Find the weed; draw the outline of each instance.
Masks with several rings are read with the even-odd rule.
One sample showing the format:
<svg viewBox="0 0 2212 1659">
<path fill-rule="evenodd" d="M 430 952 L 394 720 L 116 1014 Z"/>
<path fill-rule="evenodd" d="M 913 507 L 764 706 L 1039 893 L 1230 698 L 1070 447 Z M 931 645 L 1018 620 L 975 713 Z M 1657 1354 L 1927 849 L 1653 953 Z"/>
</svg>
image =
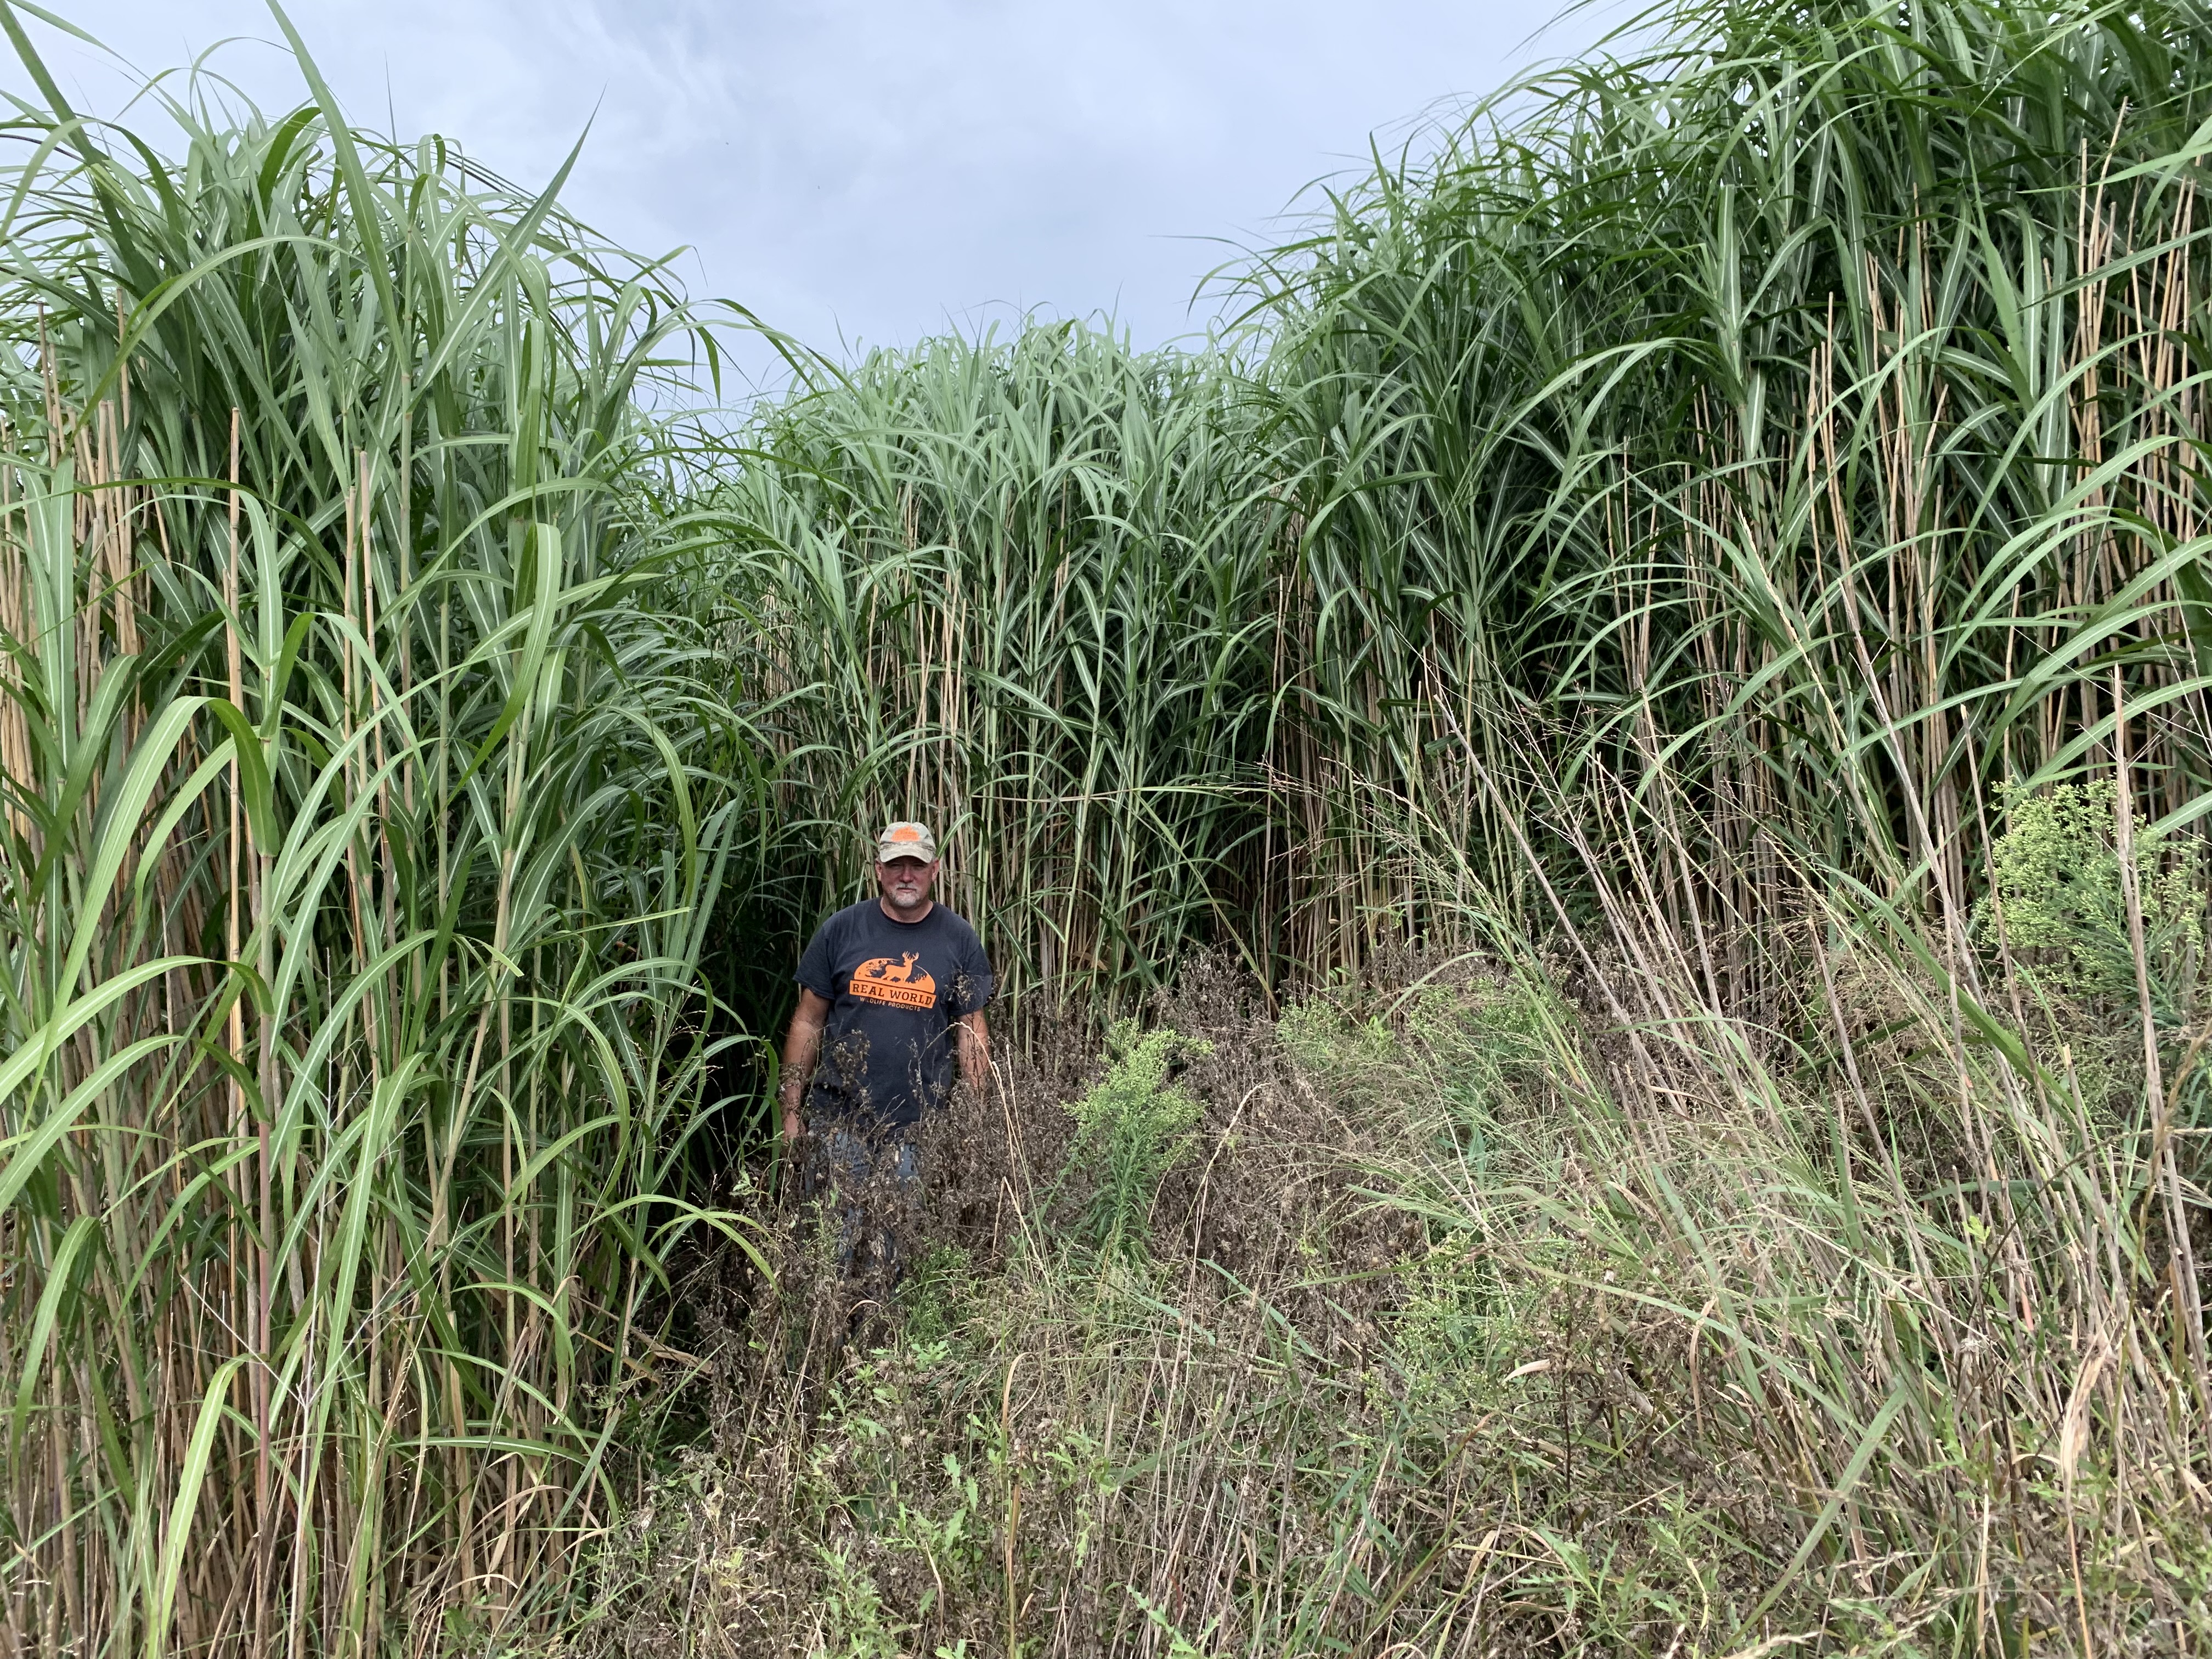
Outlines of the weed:
<svg viewBox="0 0 2212 1659">
<path fill-rule="evenodd" d="M 1193 1152 L 1192 1131 L 1202 1114 L 1198 1100 L 1167 1079 L 1178 1061 L 1212 1053 L 1212 1045 L 1164 1029 L 1140 1034 L 1134 1020 L 1124 1020 L 1109 1035 L 1107 1074 L 1073 1107 L 1075 1133 L 1062 1183 L 1073 1180 L 1089 1186 L 1090 1193 L 1078 1202 L 1078 1237 L 1102 1255 L 1133 1263 L 1146 1255 L 1153 1204 L 1163 1179 Z"/>
<path fill-rule="evenodd" d="M 2036 790 L 2009 785 L 2002 791 L 2003 828 L 1990 848 L 1990 890 L 1977 916 L 1983 939 L 2021 953 L 2027 981 L 2045 1000 L 2092 1015 L 2136 1001 L 2136 961 L 2116 830 L 2117 787 L 2109 778 Z M 2164 842 L 2135 813 L 2133 818 L 2134 878 L 2154 1015 L 2166 1030 L 2185 1025 L 2195 1002 L 2204 954 L 2206 892 L 2203 848 L 2194 841 Z"/>
</svg>

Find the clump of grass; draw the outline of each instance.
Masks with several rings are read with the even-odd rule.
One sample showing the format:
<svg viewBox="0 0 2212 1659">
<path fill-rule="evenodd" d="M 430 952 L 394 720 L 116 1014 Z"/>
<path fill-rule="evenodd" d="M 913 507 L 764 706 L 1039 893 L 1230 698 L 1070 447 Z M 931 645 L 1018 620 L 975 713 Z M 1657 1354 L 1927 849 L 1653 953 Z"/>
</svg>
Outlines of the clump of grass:
<svg viewBox="0 0 2212 1659">
<path fill-rule="evenodd" d="M 653 1439 L 659 1370 L 647 1296 L 693 1226 L 744 1227 L 691 1200 L 687 1150 L 713 1109 L 714 1012 L 700 971 L 701 923 L 732 865 L 743 790 L 737 722 L 665 585 L 685 536 L 659 508 L 675 450 L 652 404 L 700 334 L 684 298 L 538 196 L 503 185 L 434 140 L 417 147 L 350 126 L 303 55 L 307 102 L 276 121 L 147 95 L 169 130 L 144 137 L 76 117 L 8 12 L 8 29 L 46 107 L 15 111 L 0 277 L 0 1365 L 15 1405 L 0 1464 L 0 1653 L 384 1653 L 420 1640 L 492 1649 L 565 1605 L 569 1553 L 613 1517 L 619 1449 Z"/>
<path fill-rule="evenodd" d="M 1288 1057 L 1311 1076 L 1325 1080 L 1334 1091 L 1350 1091 L 1367 1081 L 1380 1081 L 1383 1075 L 1382 1064 L 1395 1055 L 1397 1042 L 1387 1022 L 1378 1016 L 1356 1022 L 1336 1002 L 1319 996 L 1286 1009 L 1277 1025 L 1277 1036 Z"/>
<path fill-rule="evenodd" d="M 966 1325 L 972 1313 L 972 1304 L 981 1288 L 970 1252 L 955 1243 L 940 1242 L 921 1252 L 899 1285 L 899 1303 L 903 1317 L 902 1337 L 918 1349 L 926 1349 L 945 1341 Z"/>
</svg>

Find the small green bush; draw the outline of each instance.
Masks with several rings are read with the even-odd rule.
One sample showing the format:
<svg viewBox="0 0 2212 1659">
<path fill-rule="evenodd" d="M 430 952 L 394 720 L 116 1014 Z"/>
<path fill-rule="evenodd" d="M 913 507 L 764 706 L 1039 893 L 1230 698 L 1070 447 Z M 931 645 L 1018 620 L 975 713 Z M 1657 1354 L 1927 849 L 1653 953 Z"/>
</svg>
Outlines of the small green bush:
<svg viewBox="0 0 2212 1659">
<path fill-rule="evenodd" d="M 1278 1041 L 1293 1062 L 1334 1097 L 1353 1097 L 1375 1082 L 1382 1073 L 1394 1071 L 1403 1061 L 1399 1042 L 1384 1021 L 1374 1017 L 1360 1022 L 1324 998 L 1316 997 L 1286 1009 L 1275 1024 Z"/>
<path fill-rule="evenodd" d="M 1212 1053 L 1211 1045 L 1164 1028 L 1139 1036 L 1135 1020 L 1123 1020 L 1109 1033 L 1109 1072 L 1073 1109 L 1077 1128 L 1062 1184 L 1077 1174 L 1095 1183 L 1080 1212 L 1079 1232 L 1085 1242 L 1103 1255 L 1135 1261 L 1146 1253 L 1150 1211 L 1162 1179 L 1188 1154 L 1202 1107 L 1194 1097 L 1168 1081 L 1170 1071 L 1182 1059 Z"/>
<path fill-rule="evenodd" d="M 1442 1417 L 1457 1419 L 1470 1416 L 1470 1402 L 1490 1391 L 1485 1386 L 1528 1357 L 1536 1343 L 1499 1282 L 1496 1264 L 1462 1236 L 1433 1246 L 1426 1255 L 1403 1262 L 1404 1297 L 1389 1320 L 1395 1358 L 1410 1399 Z"/>
<path fill-rule="evenodd" d="M 968 1313 L 977 1287 L 977 1273 L 969 1251 L 950 1243 L 936 1244 L 921 1254 L 901 1287 L 900 1299 L 904 1313 L 904 1332 L 908 1343 L 919 1348 L 946 1342 L 957 1333 Z"/>
<path fill-rule="evenodd" d="M 2034 791 L 2008 785 L 2000 792 L 2005 827 L 1990 850 L 1991 890 L 1981 907 L 1980 929 L 1993 946 L 2001 936 L 2045 1001 L 2062 1006 L 2135 1002 L 2138 988 L 2117 835 L 2117 790 L 2110 780 Z M 2185 1023 L 2203 960 L 2206 902 L 2203 854 L 2196 845 L 2175 846 L 2148 831 L 2138 815 L 2132 835 L 2136 878 L 2144 933 L 2145 961 L 2155 1018 L 2169 1030 Z"/>
</svg>

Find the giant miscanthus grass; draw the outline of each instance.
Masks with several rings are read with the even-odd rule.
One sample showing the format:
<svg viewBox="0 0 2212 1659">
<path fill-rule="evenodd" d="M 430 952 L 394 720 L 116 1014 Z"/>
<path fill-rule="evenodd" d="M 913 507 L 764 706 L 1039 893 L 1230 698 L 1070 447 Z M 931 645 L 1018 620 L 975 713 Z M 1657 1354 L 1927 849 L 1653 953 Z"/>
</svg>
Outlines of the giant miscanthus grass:
<svg viewBox="0 0 2212 1659">
<path fill-rule="evenodd" d="M 2147 886 L 2188 870 L 2207 793 L 2198 187 L 2212 23 L 2201 5 L 1769 7 L 1720 0 L 1656 13 L 1607 57 L 1538 76 L 1332 197 L 1311 234 L 1240 270 L 1248 330 L 1200 352 L 1141 353 L 1080 325 L 933 343 L 810 376 L 732 444 L 675 455 L 636 392 L 692 321 L 659 279 L 446 155 L 349 137 L 325 99 L 294 124 L 185 122 L 191 165 L 167 167 L 58 118 L 40 121 L 6 246 L 18 343 L 4 564 L 9 943 L 6 1348 L 16 1639 L 87 1628 L 131 1643 L 392 1632 L 398 1608 L 512 1620 L 564 1540 L 605 1520 L 635 1325 L 695 1191 L 676 1161 L 707 1073 L 702 952 L 725 988 L 780 984 L 782 940 L 857 888 L 869 828 L 918 811 L 950 833 L 951 899 L 981 922 L 1016 1000 L 1054 992 L 1102 1017 L 1162 988 L 1188 947 L 1226 940 L 1273 987 L 1361 973 L 1405 945 L 1486 944 L 1530 976 L 1564 969 L 1585 1007 L 1545 1034 L 1553 1094 L 1502 1189 L 1457 1125 L 1381 1173 L 1454 1250 L 1489 1249 L 1540 1279 L 1554 1231 L 1681 1267 L 1676 1334 L 1739 1392 L 1693 1399 L 1702 1458 L 1762 1472 L 1758 1528 L 1714 1511 L 1746 1628 L 1865 1584 L 1971 1646 L 2020 1625 L 2118 1638 L 2178 1614 L 2137 1556 L 2080 1554 L 2076 1519 L 2186 1523 L 2206 1408 L 2197 964 L 2161 955 Z M 2038 791 L 2110 817 L 2116 914 L 2102 990 L 2075 995 L 2004 931 L 1998 836 Z M 1370 1607 L 1328 1590 L 1282 1620 L 1281 1573 L 1238 1629 L 1268 1642 L 1462 1630 L 1437 1578 Z M 739 800 L 767 881 L 708 930 Z M 1259 1527 L 1207 1540 L 1222 1597 L 1262 1547 Z M 2017 1583 L 1990 1591 L 1989 1516 L 2012 1506 Z M 2022 1492 L 2021 1444 L 2060 1444 L 2063 1492 Z M 1366 1515 L 1345 1573 L 1413 1536 Z M 2073 1547 L 2073 1582 L 2054 1597 L 2033 1577 Z M 1560 1581 L 1528 1572 L 1530 1620 Z"/>
<path fill-rule="evenodd" d="M 2111 751 L 2118 695 L 2158 821 L 2179 828 L 2203 799 L 2205 618 L 2194 433 L 2202 371 L 2190 343 L 2203 304 L 2193 140 L 2212 100 L 2196 70 L 2210 24 L 2196 5 L 2038 12 L 1972 1 L 1911 8 L 1668 6 L 1623 31 L 1619 51 L 1519 82 L 1330 197 L 1311 234 L 1227 273 L 1248 327 L 1200 351 L 1145 354 L 1079 323 L 879 354 L 763 411 L 714 502 L 731 520 L 735 659 L 777 690 L 769 725 L 788 787 L 852 846 L 883 803 L 908 797 L 973 834 L 953 876 L 961 902 L 1002 921 L 1018 978 L 1133 994 L 1206 931 L 1231 936 L 1270 980 L 1355 966 L 1393 940 L 1449 932 L 1477 884 L 1543 926 L 1553 915 L 1512 848 L 1517 827 L 1553 854 L 1572 848 L 1528 814 L 1549 777 L 1628 813 L 1603 839 L 1654 847 L 1653 894 L 1710 928 L 1726 1000 L 1755 1012 L 1791 969 L 1761 956 L 1759 919 L 1809 915 L 1809 890 L 1837 871 L 1927 912 L 1964 901 L 1997 782 L 2077 775 Z"/>
<path fill-rule="evenodd" d="M 8 1386 L 0 1647 L 9 1652 L 379 1651 L 422 1623 L 492 1631 L 561 1599 L 566 1550 L 611 1513 L 611 1460 L 666 1253 L 702 1220 L 677 1179 L 709 1058 L 698 934 L 732 845 L 732 717 L 698 672 L 699 642 L 639 599 L 682 547 L 661 503 L 677 480 L 647 392 L 696 351 L 700 320 L 653 270 L 601 246 L 544 195 L 517 193 L 431 140 L 411 147 L 350 129 L 307 66 L 313 98 L 278 121 L 157 98 L 173 161 L 125 129 L 76 118 L 17 32 L 49 108 L 13 118 L 0 268 L 8 424 L 0 467 L 0 931 L 9 964 L 0 1002 L 0 1365 Z"/>
</svg>

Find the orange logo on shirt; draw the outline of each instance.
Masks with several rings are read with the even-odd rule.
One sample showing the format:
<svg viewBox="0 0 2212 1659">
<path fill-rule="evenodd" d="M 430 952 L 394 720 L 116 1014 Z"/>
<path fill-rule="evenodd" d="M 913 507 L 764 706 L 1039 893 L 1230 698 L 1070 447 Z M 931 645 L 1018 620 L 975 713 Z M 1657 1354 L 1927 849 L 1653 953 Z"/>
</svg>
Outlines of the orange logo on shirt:
<svg viewBox="0 0 2212 1659">
<path fill-rule="evenodd" d="M 933 979 L 926 970 L 916 969 L 917 952 L 903 952 L 903 961 L 895 965 L 888 957 L 872 959 L 861 964 L 854 973 L 849 988 L 852 994 L 897 1006 L 923 1009 L 934 1007 L 936 987 Z"/>
</svg>

